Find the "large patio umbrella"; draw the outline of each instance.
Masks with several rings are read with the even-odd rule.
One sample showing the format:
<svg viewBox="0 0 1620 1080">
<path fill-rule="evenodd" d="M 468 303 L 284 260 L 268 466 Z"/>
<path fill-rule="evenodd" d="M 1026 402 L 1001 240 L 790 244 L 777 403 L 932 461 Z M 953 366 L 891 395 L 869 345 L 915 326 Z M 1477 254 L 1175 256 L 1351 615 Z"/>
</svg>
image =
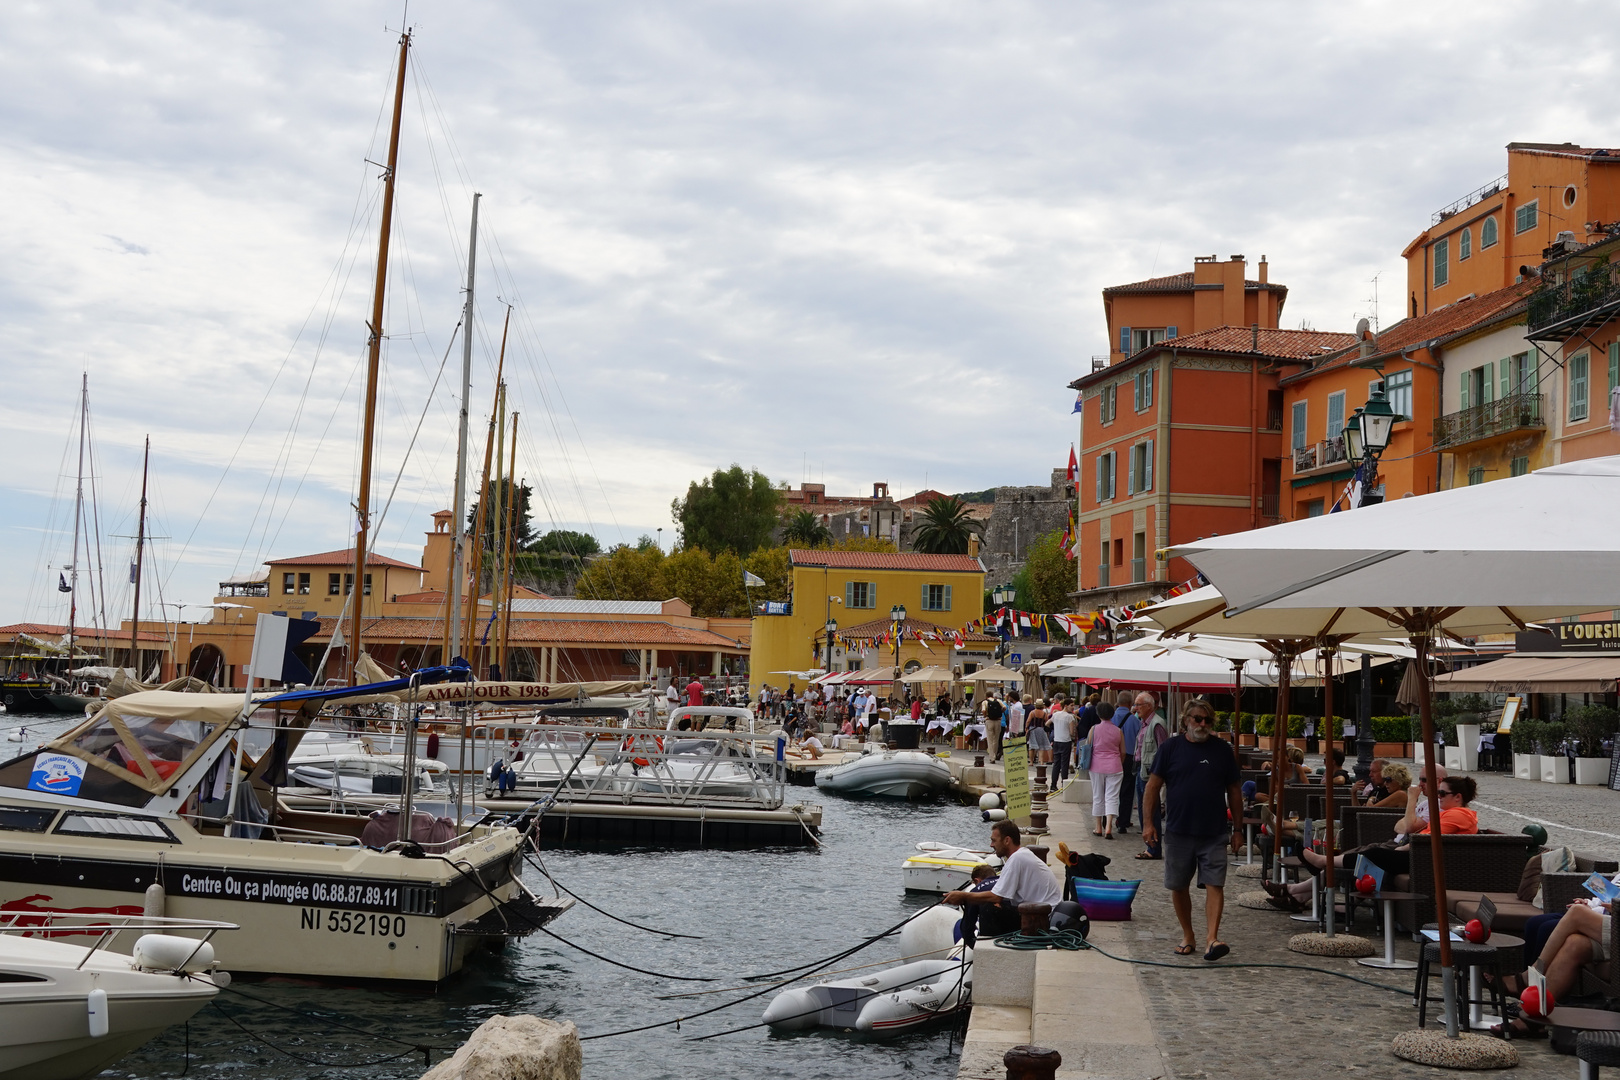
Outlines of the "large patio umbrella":
<svg viewBox="0 0 1620 1080">
<path fill-rule="evenodd" d="M 1163 617 L 1161 625 L 1189 630 L 1202 621 L 1211 632 L 1250 624 L 1263 636 L 1316 628 L 1318 637 L 1347 639 L 1400 629 L 1411 637 L 1420 673 L 1425 670 L 1431 636 L 1441 629 L 1463 637 L 1520 630 L 1533 622 L 1620 607 L 1620 580 L 1613 573 L 1620 542 L 1620 456 L 1569 463 L 1522 476 L 1176 546 L 1168 554 L 1187 558 L 1221 590 L 1195 602 L 1207 607 L 1202 620 L 1189 610 Z M 1418 694 L 1433 823 L 1439 822 L 1430 685 L 1420 677 Z M 1449 935 L 1439 935 L 1449 1035 L 1457 1033 L 1456 1007 Z M 1435 827 L 1432 844 L 1438 926 L 1448 925 L 1441 832 Z"/>
<path fill-rule="evenodd" d="M 963 676 L 963 681 L 974 682 L 1004 682 L 1017 683 L 1023 678 L 1020 673 L 999 665 L 993 665 Z"/>
<path fill-rule="evenodd" d="M 908 684 L 936 683 L 945 684 L 951 684 L 955 678 L 952 672 L 948 669 L 936 665 L 921 668 L 901 677 L 900 682 Z"/>
</svg>

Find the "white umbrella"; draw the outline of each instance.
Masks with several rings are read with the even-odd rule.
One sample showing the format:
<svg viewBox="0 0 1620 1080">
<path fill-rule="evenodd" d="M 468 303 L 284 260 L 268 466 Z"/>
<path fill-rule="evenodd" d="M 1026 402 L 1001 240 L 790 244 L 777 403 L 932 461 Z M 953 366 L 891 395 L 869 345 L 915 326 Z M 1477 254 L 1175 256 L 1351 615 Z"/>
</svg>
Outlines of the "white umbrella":
<svg viewBox="0 0 1620 1080">
<path fill-rule="evenodd" d="M 954 681 L 955 677 L 949 669 L 937 666 L 929 666 L 917 670 L 903 676 L 900 681 L 907 684 L 932 683 L 939 683 L 948 684 Z"/>
<path fill-rule="evenodd" d="M 1022 680 L 1022 675 L 1018 672 L 999 665 L 980 669 L 963 677 L 964 681 L 973 682 L 1018 682 Z"/>
</svg>

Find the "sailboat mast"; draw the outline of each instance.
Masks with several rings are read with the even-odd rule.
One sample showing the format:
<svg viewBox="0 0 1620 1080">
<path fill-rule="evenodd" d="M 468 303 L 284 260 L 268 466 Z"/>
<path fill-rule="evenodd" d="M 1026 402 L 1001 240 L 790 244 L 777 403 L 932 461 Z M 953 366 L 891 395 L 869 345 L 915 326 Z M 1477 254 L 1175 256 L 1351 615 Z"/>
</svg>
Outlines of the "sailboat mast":
<svg viewBox="0 0 1620 1080">
<path fill-rule="evenodd" d="M 507 487 L 504 472 L 505 452 L 504 448 L 506 405 L 506 388 L 504 382 L 498 387 L 496 413 L 498 417 L 495 457 L 496 480 L 493 497 L 494 503 L 491 538 L 495 553 L 495 569 L 492 575 L 492 618 L 490 624 L 492 636 L 487 633 L 488 655 L 493 666 L 499 669 L 500 664 L 498 615 L 504 594 L 505 518 Z M 500 669 L 500 677 L 505 678 L 505 671 Z"/>
<path fill-rule="evenodd" d="M 137 543 L 133 573 L 134 596 L 130 644 L 131 652 L 131 666 L 135 680 L 140 680 L 140 668 L 138 644 L 140 601 L 144 545 L 144 528 L 146 519 L 150 439 L 147 435 L 143 457 L 143 473 L 138 522 Z"/>
<path fill-rule="evenodd" d="M 362 650 L 361 632 L 364 597 L 364 569 L 367 559 L 371 478 L 387 271 L 403 98 L 410 33 L 407 29 L 401 36 L 389 147 L 385 172 L 378 254 L 371 318 L 369 322 L 367 376 L 361 451 L 361 466 L 356 503 L 356 534 L 353 580 L 349 598 L 350 620 L 346 666 L 349 683 L 354 684 L 355 667 Z"/>
<path fill-rule="evenodd" d="M 474 319 L 474 298 L 478 211 L 481 194 L 474 192 L 471 219 L 465 305 L 463 319 L 463 355 L 452 527 L 453 533 L 449 572 L 445 642 L 441 663 L 449 663 L 453 648 L 459 646 L 462 635 L 462 587 L 465 568 L 466 462 L 469 431 L 469 409 Z"/>
<path fill-rule="evenodd" d="M 82 520 L 84 469 L 84 461 L 87 432 L 88 402 L 88 373 L 82 374 L 80 432 L 74 522 L 73 550 L 71 571 L 67 652 L 68 667 L 70 671 L 75 653 L 77 590 L 77 583 L 79 568 L 79 545 Z"/>
<path fill-rule="evenodd" d="M 478 505 L 478 514 L 473 536 L 473 552 L 471 562 L 474 569 L 473 587 L 467 601 L 469 611 L 467 615 L 463 653 L 475 671 L 478 670 L 473 642 L 478 618 L 477 602 L 482 588 L 483 542 L 485 522 L 488 515 L 489 485 L 494 445 L 496 417 L 493 405 L 488 429 Z M 512 307 L 508 304 L 504 325 L 495 383 L 497 388 L 495 403 L 499 402 L 499 388 L 502 384 L 504 369 L 504 355 Z"/>
<path fill-rule="evenodd" d="M 518 412 L 511 415 L 511 434 L 510 467 L 508 477 L 508 487 L 509 493 L 504 546 L 505 558 L 505 568 L 503 574 L 505 605 L 501 615 L 500 644 L 500 660 L 504 678 L 511 679 L 508 654 L 513 595 L 515 590 L 514 573 L 515 566 L 514 531 L 519 508 L 515 466 L 517 450 Z"/>
</svg>

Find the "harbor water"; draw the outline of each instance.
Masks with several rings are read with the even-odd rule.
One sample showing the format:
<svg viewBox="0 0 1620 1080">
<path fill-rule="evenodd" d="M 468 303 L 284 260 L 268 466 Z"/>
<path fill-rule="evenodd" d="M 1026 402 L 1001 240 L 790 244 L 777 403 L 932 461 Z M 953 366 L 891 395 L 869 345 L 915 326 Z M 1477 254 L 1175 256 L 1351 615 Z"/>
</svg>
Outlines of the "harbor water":
<svg viewBox="0 0 1620 1080">
<path fill-rule="evenodd" d="M 547 928 L 561 938 L 640 971 L 624 970 L 541 933 L 473 958 L 462 972 L 433 989 L 338 986 L 273 979 L 241 979 L 184 1028 L 173 1029 L 103 1075 L 146 1080 L 174 1077 L 271 1080 L 337 1075 L 375 1080 L 416 1077 L 425 1071 L 423 1055 L 409 1046 L 430 1045 L 437 1063 L 491 1015 L 525 1013 L 576 1023 L 583 1037 L 682 1018 L 754 991 L 743 979 L 828 957 L 928 906 L 938 897 L 903 892 L 900 863 L 924 839 L 985 848 L 989 834 L 978 810 L 942 802 L 852 801 L 802 792 L 825 807 L 821 849 L 544 851 L 544 863 L 557 882 L 607 911 L 646 926 L 700 936 L 701 940 L 654 937 L 579 905 Z M 821 1030 L 780 1036 L 758 1027 L 706 1040 L 698 1037 L 756 1024 L 774 991 L 722 1011 L 673 1026 L 585 1042 L 585 1077 L 631 1080 L 701 1077 L 885 1078 L 954 1076 L 960 1033 L 948 1024 L 877 1043 Z M 26 724 L 28 739 L 9 748 L 20 752 L 78 719 L 8 717 L 9 725 Z M 892 937 L 832 966 L 838 968 L 899 958 L 898 940 Z M 544 875 L 531 867 L 524 876 L 535 891 L 551 891 Z M 663 995 L 735 988 L 736 992 L 663 1000 Z M 712 978 L 714 982 L 678 982 L 642 972 Z"/>
</svg>

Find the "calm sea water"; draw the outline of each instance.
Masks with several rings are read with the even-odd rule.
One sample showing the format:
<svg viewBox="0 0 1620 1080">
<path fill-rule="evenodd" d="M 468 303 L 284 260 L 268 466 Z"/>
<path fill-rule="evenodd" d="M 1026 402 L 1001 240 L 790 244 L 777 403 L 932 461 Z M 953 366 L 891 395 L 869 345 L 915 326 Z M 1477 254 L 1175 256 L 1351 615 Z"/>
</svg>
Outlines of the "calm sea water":
<svg viewBox="0 0 1620 1080">
<path fill-rule="evenodd" d="M 381 1080 L 418 1077 L 425 1070 L 421 1054 L 380 1062 L 404 1049 L 373 1034 L 452 1048 L 494 1014 L 528 1013 L 576 1023 L 584 1036 L 681 1017 L 749 991 L 665 1001 L 661 995 L 740 985 L 742 978 L 826 957 L 928 905 L 930 897 L 903 892 L 900 863 L 921 839 L 986 846 L 989 832 L 976 809 L 953 805 L 839 800 L 804 789 L 803 796 L 823 804 L 823 848 L 740 851 L 546 851 L 545 863 L 557 881 L 606 910 L 649 926 L 701 935 L 702 941 L 653 937 L 578 905 L 549 929 L 611 959 L 648 971 L 714 977 L 710 984 L 681 983 L 617 968 L 539 934 L 474 959 L 460 974 L 432 990 L 358 988 L 275 980 L 238 982 L 235 987 L 262 1002 L 226 991 L 185 1028 L 175 1028 L 105 1072 L 104 1077 L 285 1080 L 321 1075 Z M 632 1079 L 792 1076 L 797 1080 L 954 1076 L 960 1036 L 944 1027 L 878 1043 L 821 1031 L 777 1037 L 761 1027 L 700 1042 L 697 1036 L 758 1023 L 770 995 L 670 1028 L 585 1042 L 585 1077 Z M 28 740 L 5 748 L 17 753 L 64 729 L 78 718 L 6 717 L 8 726 L 27 725 Z M 897 958 L 898 942 L 892 937 L 835 966 Z M 525 874 L 532 888 L 550 891 L 543 875 L 531 869 Z"/>
</svg>

